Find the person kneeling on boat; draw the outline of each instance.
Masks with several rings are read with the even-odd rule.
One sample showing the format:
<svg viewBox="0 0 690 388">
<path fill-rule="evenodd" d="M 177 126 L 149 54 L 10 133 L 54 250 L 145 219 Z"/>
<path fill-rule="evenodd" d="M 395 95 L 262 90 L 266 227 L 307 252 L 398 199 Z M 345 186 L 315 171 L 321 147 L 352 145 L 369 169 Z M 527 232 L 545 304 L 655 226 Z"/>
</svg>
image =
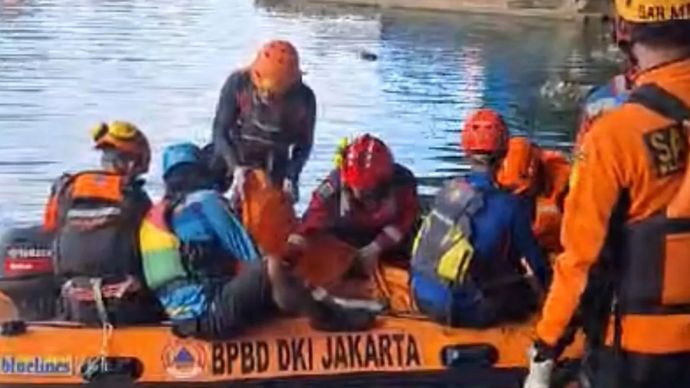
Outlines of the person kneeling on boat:
<svg viewBox="0 0 690 388">
<path fill-rule="evenodd" d="M 295 311 L 302 310 L 313 315 L 323 313 L 325 309 L 314 300 L 308 290 L 288 272 L 288 268 L 281 260 L 271 257 L 262 260 L 251 239 L 239 221 L 230 211 L 222 194 L 212 189 L 213 183 L 201 158 L 201 150 L 190 142 L 167 147 L 163 152 L 166 192 L 163 200 L 153 207 L 142 224 L 140 236 L 144 272 L 148 286 L 155 292 L 173 323 L 173 333 L 182 337 L 188 336 L 206 339 L 223 339 L 238 335 L 244 329 L 274 315 L 278 306 L 282 310 Z"/>
<path fill-rule="evenodd" d="M 533 231 L 542 248 L 549 254 L 561 252 L 560 238 L 560 229 L 564 199 L 567 193 L 568 182 L 570 171 L 570 164 L 564 155 L 556 151 L 543 150 L 524 136 L 517 136 L 510 139 L 507 154 L 497 175 L 497 181 L 501 187 L 527 200 L 530 204 L 533 223 Z"/>
<path fill-rule="evenodd" d="M 415 241 L 412 258 L 411 279 L 412 292 L 419 310 L 440 322 L 451 326 L 488 327 L 501 322 L 524 319 L 539 306 L 538 289 L 525 277 L 521 259 L 525 257 L 541 288 L 547 284 L 548 267 L 531 229 L 529 214 L 524 202 L 517 197 L 497 187 L 495 175 L 506 152 L 508 137 L 506 125 L 499 114 L 489 109 L 480 109 L 472 114 L 466 122 L 462 134 L 462 146 L 469 160 L 471 171 L 466 177 L 455 179 L 447 183 L 436 196 L 430 214 L 426 217 Z"/>
<path fill-rule="evenodd" d="M 152 203 L 143 188 L 144 181 L 139 177 L 148 171 L 150 159 L 149 143 L 144 134 L 134 125 L 127 122 L 115 121 L 108 124 L 100 123 L 92 131 L 95 147 L 102 152 L 100 170 L 86 171 L 75 174 L 64 174 L 53 186 L 44 217 L 44 230 L 55 233 L 55 274 L 62 284 L 61 307 L 65 319 L 89 324 L 118 325 L 158 321 L 162 315 L 150 292 L 143 286 L 140 255 L 138 250 L 137 233 L 141 222 Z"/>
<path fill-rule="evenodd" d="M 288 241 L 295 253 L 308 248 L 308 237 L 321 233 L 332 234 L 340 240 L 358 248 L 357 255 L 358 261 L 367 271 L 375 268 L 379 258 L 392 264 L 399 264 L 407 268 L 409 248 L 419 216 L 419 204 L 416 179 L 411 171 L 394 161 L 392 153 L 383 141 L 369 134 L 357 138 L 343 150 L 342 165 L 331 172 L 315 191 L 301 222 L 294 233 L 289 236 Z"/>
</svg>

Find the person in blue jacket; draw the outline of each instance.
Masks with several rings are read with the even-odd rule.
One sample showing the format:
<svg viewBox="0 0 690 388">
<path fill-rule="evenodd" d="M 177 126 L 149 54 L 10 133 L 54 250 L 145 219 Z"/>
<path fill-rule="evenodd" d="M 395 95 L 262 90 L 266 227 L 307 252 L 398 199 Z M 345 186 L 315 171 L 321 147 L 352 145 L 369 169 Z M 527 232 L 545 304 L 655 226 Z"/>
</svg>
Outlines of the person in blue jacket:
<svg viewBox="0 0 690 388">
<path fill-rule="evenodd" d="M 497 112 L 489 109 L 480 109 L 472 114 L 466 122 L 462 134 L 462 145 L 472 168 L 467 176 L 449 181 L 436 196 L 432 209 L 420 229 L 413 248 L 411 275 L 411 285 L 414 298 L 421 312 L 444 324 L 465 327 L 487 327 L 506 321 L 519 320 L 527 317 L 538 308 L 541 287 L 546 287 L 549 268 L 531 228 L 529 206 L 516 196 L 499 188 L 495 180 L 495 175 L 507 151 L 508 133 L 504 120 Z"/>
<path fill-rule="evenodd" d="M 584 140 L 584 136 L 588 133 L 594 121 L 610 110 L 618 107 L 626 101 L 629 95 L 636 69 L 635 67 L 631 67 L 628 71 L 617 75 L 607 82 L 592 89 L 585 98 L 581 108 L 579 123 L 575 144 L 573 148 L 574 154 L 576 154 Z"/>
<path fill-rule="evenodd" d="M 170 319 L 176 323 L 194 322 L 194 326 L 204 326 L 203 331 L 212 333 L 214 337 L 220 336 L 222 332 L 242 328 L 271 312 L 270 289 L 262 268 L 260 256 L 247 232 L 231 212 L 223 196 L 215 190 L 201 158 L 201 150 L 193 143 L 182 143 L 166 147 L 163 152 L 163 164 L 165 191 L 163 199 L 151 209 L 143 223 L 140 232 L 140 242 L 146 280 L 157 296 Z M 251 298 L 252 303 L 242 301 Z"/>
</svg>

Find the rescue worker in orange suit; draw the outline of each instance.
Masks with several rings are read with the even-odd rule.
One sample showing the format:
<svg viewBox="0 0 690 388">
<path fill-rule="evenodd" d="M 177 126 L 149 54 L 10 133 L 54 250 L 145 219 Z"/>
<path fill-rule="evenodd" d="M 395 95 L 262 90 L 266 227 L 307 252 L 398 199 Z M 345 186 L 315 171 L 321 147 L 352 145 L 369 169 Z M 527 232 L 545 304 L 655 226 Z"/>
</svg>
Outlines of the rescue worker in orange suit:
<svg viewBox="0 0 690 388">
<path fill-rule="evenodd" d="M 602 344 L 593 355 L 591 382 L 593 387 L 660 388 L 690 386 L 690 286 L 687 280 L 690 269 L 690 215 L 688 191 L 688 142 L 690 94 L 690 6 L 686 0 L 615 0 L 617 39 L 627 42 L 640 70 L 627 102 L 596 120 L 586 137 L 576 158 L 569 194 L 566 200 L 562 232 L 563 254 L 556 260 L 553 282 L 536 329 L 536 343 L 530 350 L 531 366 L 525 388 L 547 387 L 554 361 L 558 356 L 563 336 L 575 313 L 584 292 L 593 285 L 588 278 L 598 270 L 605 267 L 612 287 L 602 331 Z"/>
<path fill-rule="evenodd" d="M 298 185 L 301 172 L 312 150 L 316 113 L 316 100 L 312 89 L 302 81 L 298 52 L 290 42 L 276 39 L 263 46 L 250 66 L 236 71 L 229 76 L 221 90 L 213 125 L 213 154 L 212 166 L 216 174 L 232 177 L 230 192 L 231 202 L 236 206 L 242 197 L 244 178 L 249 169 L 259 168 L 268 172 L 273 183 L 287 191 L 295 203 L 299 197 Z"/>
<path fill-rule="evenodd" d="M 462 146 L 468 157 L 471 169 L 467 176 L 449 181 L 435 197 L 432 209 L 422 225 L 413 247 L 411 275 L 411 288 L 419 310 L 441 323 L 461 327 L 489 327 L 503 322 L 525 319 L 538 308 L 538 296 L 527 277 L 520 259 L 526 259 L 541 287 L 546 287 L 549 268 L 531 231 L 529 214 L 525 202 L 498 187 L 495 180 L 495 175 L 506 153 L 508 133 L 504 120 L 498 113 L 490 109 L 480 109 L 472 114 L 465 123 L 462 135 Z"/>
<path fill-rule="evenodd" d="M 137 238 L 139 225 L 152 204 L 143 187 L 144 182 L 141 176 L 149 170 L 150 156 L 149 144 L 144 134 L 133 124 L 121 121 L 97 124 L 92 131 L 95 148 L 101 152 L 101 169 L 62 175 L 54 185 L 44 214 L 44 230 L 55 233 L 55 272 L 61 284 L 61 307 L 66 319 L 97 325 L 113 325 L 146 322 L 159 319 L 161 310 L 151 306 L 159 306 L 142 284 L 142 270 Z"/>
<path fill-rule="evenodd" d="M 358 263 L 362 264 L 364 269 L 371 271 L 376 267 L 379 259 L 406 267 L 409 248 L 419 215 L 419 204 L 416 179 L 412 172 L 405 167 L 395 162 L 391 151 L 383 141 L 369 134 L 357 138 L 344 149 L 341 167 L 333 170 L 314 192 L 310 203 L 294 233 L 289 236 L 288 241 L 289 252 L 294 253 L 307 248 L 309 237 L 319 233 L 331 233 L 341 240 L 357 248 Z"/>
<path fill-rule="evenodd" d="M 567 192 L 567 187 L 570 170 L 570 164 L 564 155 L 556 151 L 543 150 L 524 136 L 517 136 L 510 139 L 507 154 L 497 175 L 499 185 L 517 195 L 526 199 L 530 204 L 533 223 L 533 231 L 542 248 L 548 253 L 556 253 L 561 251 L 560 238 L 560 231 L 564 199 Z"/>
</svg>

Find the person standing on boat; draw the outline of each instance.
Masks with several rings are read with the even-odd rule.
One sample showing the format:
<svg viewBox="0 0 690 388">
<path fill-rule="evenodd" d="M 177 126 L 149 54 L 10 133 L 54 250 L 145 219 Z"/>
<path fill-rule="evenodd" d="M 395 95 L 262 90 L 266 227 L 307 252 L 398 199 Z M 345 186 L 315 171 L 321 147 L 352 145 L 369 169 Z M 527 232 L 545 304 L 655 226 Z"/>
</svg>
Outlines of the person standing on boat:
<svg viewBox="0 0 690 388">
<path fill-rule="evenodd" d="M 310 155 L 313 143 L 316 114 L 316 100 L 312 89 L 303 82 L 298 52 L 290 42 L 274 39 L 261 48 L 252 64 L 231 74 L 222 87 L 213 124 L 213 157 L 212 166 L 216 173 L 232 178 L 230 189 L 231 202 L 235 205 L 241 200 L 245 174 L 252 168 L 264 169 L 271 177 L 272 182 L 289 193 L 295 203 L 299 197 L 298 185 L 301 172 Z"/>
<path fill-rule="evenodd" d="M 279 310 L 291 312 L 304 312 L 314 319 L 328 320 L 338 315 L 324 316 L 324 310 L 337 315 L 338 307 L 318 303 L 300 280 L 292 275 L 289 268 L 280 258 L 268 256 L 262 259 L 251 238 L 238 219 L 230 211 L 222 194 L 214 189 L 214 184 L 202 160 L 201 150 L 191 142 L 167 146 L 163 153 L 164 179 L 166 190 L 164 197 L 147 215 L 140 230 L 140 238 L 144 272 L 148 286 L 155 292 L 173 323 L 173 331 L 177 336 L 210 339 L 225 339 L 236 336 L 250 326 L 275 316 Z M 352 318 L 352 311 L 346 315 Z M 354 330 L 364 328 L 358 325 Z"/>
<path fill-rule="evenodd" d="M 64 318 L 89 324 L 113 325 L 155 321 L 160 318 L 160 309 L 153 308 L 155 300 L 142 284 L 141 262 L 136 235 L 141 221 L 152 204 L 143 188 L 144 182 L 140 176 L 148 171 L 150 160 L 150 147 L 145 135 L 133 124 L 121 120 L 108 123 L 101 123 L 94 127 L 92 135 L 95 146 L 101 153 L 101 169 L 62 175 L 54 185 L 44 215 L 44 230 L 55 233 L 55 272 L 62 285 L 61 302 Z"/>
<path fill-rule="evenodd" d="M 559 355 L 564 334 L 579 305 L 583 310 L 581 316 L 588 317 L 592 314 L 581 302 L 583 294 L 592 287 L 591 276 L 599 271 L 604 273 L 608 292 L 598 292 L 605 305 L 600 333 L 601 343 L 593 349 L 590 378 L 592 387 L 666 388 L 690 386 L 690 286 L 688 282 L 690 242 L 690 175 L 688 171 L 690 116 L 690 5 L 687 0 L 616 0 L 616 38 L 626 43 L 640 70 L 626 102 L 594 122 L 577 154 L 569 194 L 566 199 L 562 235 L 565 252 L 556 260 L 553 282 L 536 329 L 536 342 L 530 350 L 531 370 L 525 384 L 526 388 L 547 388 L 554 364 Z"/>
<path fill-rule="evenodd" d="M 537 309 L 539 295 L 523 273 L 522 258 L 526 258 L 541 288 L 547 285 L 548 266 L 532 232 L 529 212 L 525 202 L 514 195 L 499 188 L 496 182 L 496 174 L 507 151 L 508 133 L 504 120 L 498 113 L 490 109 L 481 109 L 472 113 L 465 123 L 462 133 L 462 144 L 471 168 L 467 176 L 449 181 L 436 196 L 430 213 L 425 219 L 414 243 L 412 258 L 411 279 L 412 294 L 420 311 L 441 323 L 461 327 L 487 327 L 509 320 L 521 320 Z"/>
<path fill-rule="evenodd" d="M 533 231 L 542 248 L 548 253 L 557 253 L 561 251 L 560 238 L 560 231 L 564 199 L 567 192 L 567 188 L 570 171 L 570 165 L 566 157 L 559 152 L 543 150 L 524 136 L 515 136 L 510 139 L 507 154 L 501 165 L 497 177 L 498 184 L 503 188 L 528 201 L 532 209 Z"/>
<path fill-rule="evenodd" d="M 309 237 L 321 233 L 330 233 L 340 240 L 358 248 L 357 254 L 359 263 L 368 271 L 373 270 L 380 259 L 406 266 L 409 247 L 419 216 L 419 203 L 416 178 L 410 170 L 394 161 L 391 151 L 383 141 L 369 134 L 356 137 L 353 142 L 344 148 L 341 166 L 333 170 L 315 190 L 300 223 L 288 239 L 289 250 L 293 255 L 308 248 Z"/>
</svg>

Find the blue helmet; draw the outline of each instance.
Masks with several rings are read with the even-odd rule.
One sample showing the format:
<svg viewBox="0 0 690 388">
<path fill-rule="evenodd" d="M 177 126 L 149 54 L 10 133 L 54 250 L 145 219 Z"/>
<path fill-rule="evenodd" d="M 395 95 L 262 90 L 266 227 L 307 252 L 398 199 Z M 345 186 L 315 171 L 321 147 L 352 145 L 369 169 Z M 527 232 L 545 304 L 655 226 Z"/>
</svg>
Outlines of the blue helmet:
<svg viewBox="0 0 690 388">
<path fill-rule="evenodd" d="M 193 164 L 197 165 L 202 163 L 201 156 L 201 149 L 193 143 L 187 142 L 166 146 L 163 151 L 163 176 L 165 177 L 174 168 L 183 164 Z"/>
</svg>

